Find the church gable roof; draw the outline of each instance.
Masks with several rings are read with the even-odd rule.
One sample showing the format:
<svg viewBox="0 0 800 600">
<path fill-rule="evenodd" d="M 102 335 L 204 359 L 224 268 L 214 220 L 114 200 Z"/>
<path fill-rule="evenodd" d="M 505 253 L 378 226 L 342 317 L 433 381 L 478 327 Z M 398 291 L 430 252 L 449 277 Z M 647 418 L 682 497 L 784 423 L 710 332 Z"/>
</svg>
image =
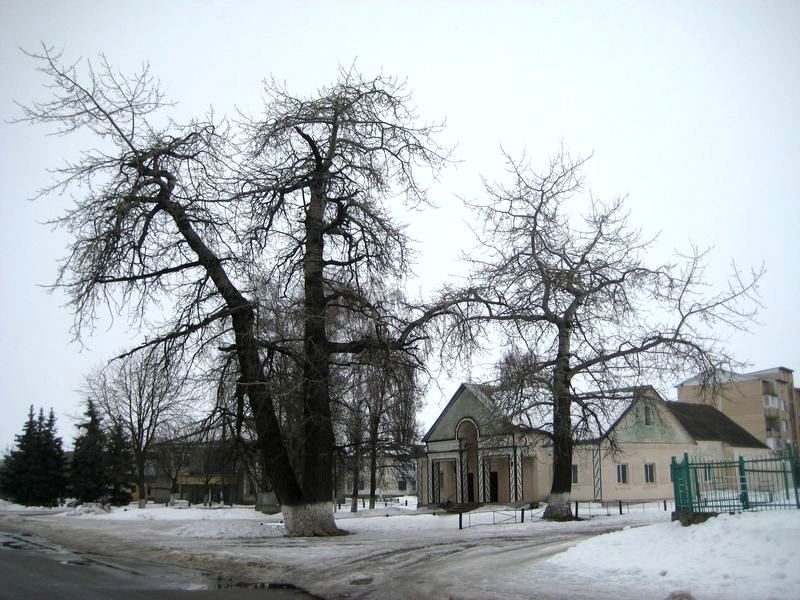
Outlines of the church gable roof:
<svg viewBox="0 0 800 600">
<path fill-rule="evenodd" d="M 498 410 L 491 396 L 493 387 L 487 385 L 465 382 L 460 384 L 457 390 L 432 426 L 421 440 L 424 442 L 454 439 L 456 425 L 464 418 L 470 418 L 475 421 L 479 428 L 491 426 L 498 417 Z"/>
</svg>

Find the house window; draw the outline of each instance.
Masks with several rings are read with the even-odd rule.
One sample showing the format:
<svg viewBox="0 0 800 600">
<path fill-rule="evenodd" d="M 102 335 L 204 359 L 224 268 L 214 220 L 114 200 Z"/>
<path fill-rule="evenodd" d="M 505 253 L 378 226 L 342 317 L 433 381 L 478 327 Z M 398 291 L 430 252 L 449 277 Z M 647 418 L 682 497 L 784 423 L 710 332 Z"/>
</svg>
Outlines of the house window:
<svg viewBox="0 0 800 600">
<path fill-rule="evenodd" d="M 645 425 L 652 425 L 652 407 L 649 405 L 645 405 L 644 409 L 644 413 Z"/>
<path fill-rule="evenodd" d="M 398 479 L 398 490 L 401 491 L 405 491 L 407 488 L 407 483 L 405 479 Z"/>
<path fill-rule="evenodd" d="M 628 473 L 628 464 L 616 464 L 617 472 L 617 480 L 618 484 L 629 484 Z"/>
<path fill-rule="evenodd" d="M 711 465 L 705 465 L 703 469 L 703 474 L 704 472 L 703 478 L 705 482 L 709 482 L 712 481 L 712 469 Z"/>
<path fill-rule="evenodd" d="M 644 465 L 644 475 L 646 484 L 656 484 L 656 465 L 653 463 L 648 463 Z"/>
<path fill-rule="evenodd" d="M 358 490 L 363 490 L 365 489 L 365 485 L 364 480 L 359 479 L 358 482 Z"/>
<path fill-rule="evenodd" d="M 579 484 L 578 483 L 578 467 L 576 464 L 572 464 L 571 467 L 571 481 L 573 485 Z"/>
</svg>

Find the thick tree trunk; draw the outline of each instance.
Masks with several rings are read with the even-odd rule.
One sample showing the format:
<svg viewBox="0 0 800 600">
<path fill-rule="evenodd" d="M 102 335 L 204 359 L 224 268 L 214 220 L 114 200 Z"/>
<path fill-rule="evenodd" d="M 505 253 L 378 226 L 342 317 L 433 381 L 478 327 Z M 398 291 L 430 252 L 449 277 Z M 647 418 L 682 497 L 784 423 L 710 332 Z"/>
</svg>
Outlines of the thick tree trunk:
<svg viewBox="0 0 800 600">
<path fill-rule="evenodd" d="M 350 512 L 356 513 L 358 509 L 358 497 L 360 473 L 360 463 L 358 451 L 357 449 L 353 461 L 352 473 L 353 481 L 351 505 Z"/>
<path fill-rule="evenodd" d="M 142 509 L 146 508 L 147 499 L 147 495 L 145 479 L 145 467 L 143 458 L 137 458 L 137 486 L 139 494 L 138 507 Z"/>
<path fill-rule="evenodd" d="M 382 398 L 385 391 L 383 388 L 379 390 L 380 398 L 372 398 L 373 404 L 370 416 L 369 441 L 369 463 L 370 485 L 370 508 L 375 508 L 377 483 L 377 468 L 378 440 L 380 421 L 383 411 Z"/>
<path fill-rule="evenodd" d="M 325 535 L 337 535 L 342 533 L 336 526 L 333 517 L 333 501 L 328 501 L 316 504 L 306 503 L 289 506 L 285 505 L 282 508 L 285 528 L 288 534 L 294 537 L 307 537 Z"/>
<path fill-rule="evenodd" d="M 305 430 L 304 469 L 299 477 L 295 474 L 284 443 L 258 350 L 253 306 L 230 280 L 219 258 L 197 234 L 183 207 L 171 199 L 171 182 L 159 195 L 159 204 L 173 219 L 181 234 L 195 253 L 224 300 L 231 316 L 236 342 L 236 349 L 240 372 L 240 385 L 246 394 L 255 419 L 257 437 L 266 469 L 275 486 L 275 492 L 284 510 L 284 523 L 289 536 L 330 535 L 338 533 L 333 516 L 333 503 L 331 497 L 331 467 L 333 440 L 328 401 L 328 352 L 325 331 L 324 291 L 322 275 L 322 220 L 325 198 L 317 193 L 309 224 L 317 228 L 309 233 L 305 260 L 306 292 L 312 291 L 312 298 L 306 297 L 307 316 L 304 347 L 307 355 L 303 365 Z"/>
<path fill-rule="evenodd" d="M 329 373 L 330 355 L 326 327 L 326 313 L 327 309 L 323 272 L 325 191 L 321 175 L 311 186 L 311 195 L 305 217 L 305 254 L 303 258 L 304 288 L 304 348 L 302 368 L 303 410 L 304 414 L 303 435 L 303 472 L 301 477 L 302 495 L 299 503 L 288 502 L 297 516 L 296 523 L 309 523 L 303 527 L 306 531 L 313 530 L 313 535 L 331 535 L 339 533 L 334 520 L 332 494 L 333 490 L 332 473 L 334 442 L 329 400 Z"/>
<path fill-rule="evenodd" d="M 572 459 L 573 449 L 571 415 L 571 399 L 569 361 L 571 327 L 567 324 L 559 327 L 559 343 L 554 380 L 553 449 L 553 480 L 547 506 L 543 515 L 545 519 L 564 521 L 573 519 L 570 503 L 570 498 L 572 479 Z"/>
<path fill-rule="evenodd" d="M 377 451 L 376 444 L 373 442 L 370 447 L 369 465 L 370 479 L 370 498 L 369 503 L 371 510 L 375 508 L 376 499 L 377 477 Z"/>
<path fill-rule="evenodd" d="M 562 400 L 555 403 L 560 406 L 557 410 L 556 427 L 558 431 L 554 434 L 553 455 L 553 479 L 547 506 L 542 518 L 561 521 L 573 519 L 570 502 L 572 475 L 571 469 L 572 463 L 572 447 L 571 424 L 569 420 L 569 412 L 568 403 Z"/>
</svg>

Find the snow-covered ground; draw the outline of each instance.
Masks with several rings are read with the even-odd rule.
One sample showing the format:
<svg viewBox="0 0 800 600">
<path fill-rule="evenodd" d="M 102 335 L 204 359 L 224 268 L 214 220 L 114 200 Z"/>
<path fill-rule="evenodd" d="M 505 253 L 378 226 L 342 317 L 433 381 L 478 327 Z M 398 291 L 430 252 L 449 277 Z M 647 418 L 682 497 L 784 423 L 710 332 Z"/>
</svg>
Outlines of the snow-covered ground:
<svg viewBox="0 0 800 600">
<path fill-rule="evenodd" d="M 285 538 L 280 515 L 266 516 L 249 507 L 180 509 L 153 506 L 106 511 L 82 508 L 42 515 L 0 501 L 0 525 L 13 522 L 68 546 L 131 557 L 144 552 L 149 558 L 225 574 L 239 581 L 290 582 L 328 598 L 575 598 L 664 599 L 670 596 L 702 599 L 795 599 L 800 589 L 800 511 L 779 511 L 722 516 L 688 528 L 669 521 L 669 514 L 655 505 L 621 514 L 594 506 L 590 519 L 562 524 L 545 522 L 527 512 L 525 520 L 492 526 L 488 524 L 511 516 L 508 511 L 472 516 L 470 523 L 486 523 L 459 531 L 457 515 L 416 511 L 414 505 L 336 513 L 338 525 L 350 535 L 321 539 Z M 589 507 L 580 507 L 585 516 Z"/>
</svg>

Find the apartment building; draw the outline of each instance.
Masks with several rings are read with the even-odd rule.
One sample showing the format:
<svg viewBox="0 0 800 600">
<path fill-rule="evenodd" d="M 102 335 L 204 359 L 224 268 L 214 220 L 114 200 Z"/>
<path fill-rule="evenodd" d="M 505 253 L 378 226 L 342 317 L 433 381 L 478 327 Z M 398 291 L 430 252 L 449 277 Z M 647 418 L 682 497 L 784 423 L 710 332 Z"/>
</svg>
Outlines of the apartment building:
<svg viewBox="0 0 800 600">
<path fill-rule="evenodd" d="M 776 452 L 784 451 L 788 445 L 797 453 L 800 434 L 798 420 L 800 390 L 794 387 L 792 370 L 783 366 L 746 373 L 724 372 L 720 377 L 720 385 L 713 389 L 709 386 L 703 386 L 698 376 L 687 380 L 677 386 L 678 400 L 684 402 L 709 404 L 715 407 Z"/>
</svg>

